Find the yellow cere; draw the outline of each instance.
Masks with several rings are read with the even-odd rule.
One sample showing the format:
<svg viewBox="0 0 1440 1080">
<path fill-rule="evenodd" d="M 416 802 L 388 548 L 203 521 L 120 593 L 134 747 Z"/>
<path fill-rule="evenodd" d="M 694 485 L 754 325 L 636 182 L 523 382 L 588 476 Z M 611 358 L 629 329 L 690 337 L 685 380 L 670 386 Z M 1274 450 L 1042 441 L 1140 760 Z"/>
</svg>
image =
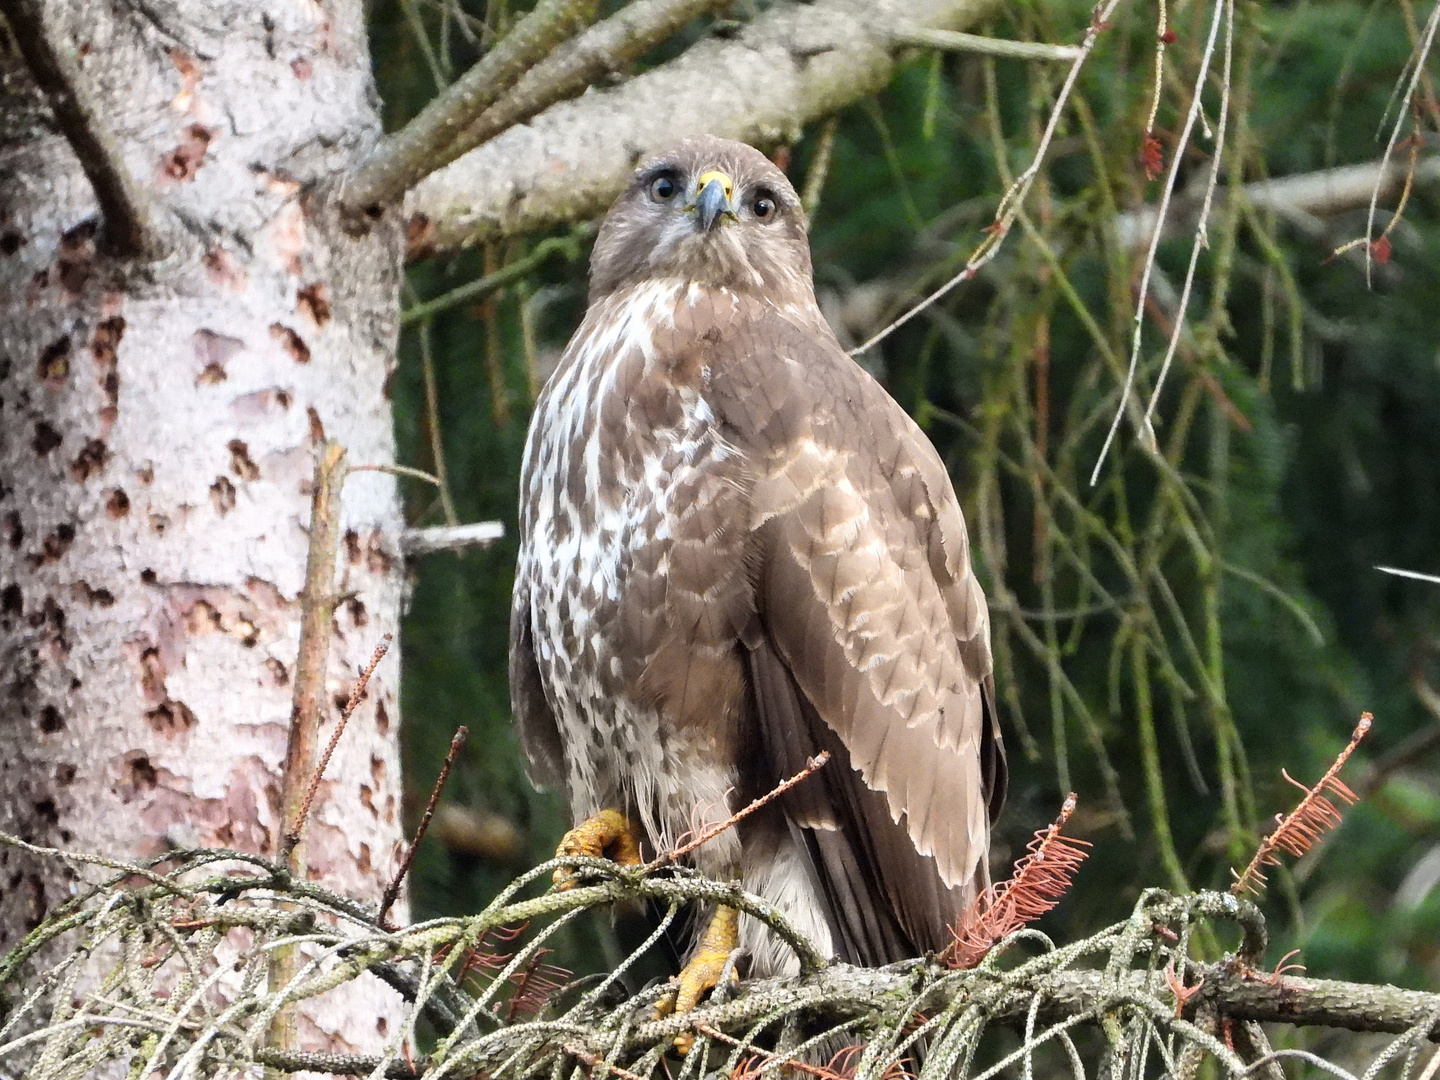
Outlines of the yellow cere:
<svg viewBox="0 0 1440 1080">
<path fill-rule="evenodd" d="M 718 180 L 721 184 L 727 200 L 731 199 L 733 192 L 733 180 L 725 173 L 718 170 L 711 170 L 702 174 L 698 180 L 696 190 L 697 194 L 705 189 L 711 180 Z"/>
</svg>

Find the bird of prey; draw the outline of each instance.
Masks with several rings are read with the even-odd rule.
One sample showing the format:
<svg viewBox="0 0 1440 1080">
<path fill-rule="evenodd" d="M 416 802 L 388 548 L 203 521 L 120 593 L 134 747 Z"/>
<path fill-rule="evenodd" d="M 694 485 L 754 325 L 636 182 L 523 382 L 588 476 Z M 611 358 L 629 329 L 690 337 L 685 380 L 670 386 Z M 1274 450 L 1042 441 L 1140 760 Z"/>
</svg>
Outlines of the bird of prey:
<svg viewBox="0 0 1440 1080">
<path fill-rule="evenodd" d="M 971 569 L 963 515 L 940 457 L 917 425 L 841 347 L 816 306 L 804 212 L 792 184 L 763 154 L 741 143 L 701 136 L 645 163 L 607 214 L 593 250 L 588 311 L 536 403 L 525 451 L 510 652 L 511 701 L 534 781 L 563 790 L 576 824 L 560 849 L 638 862 L 640 850 L 668 851 L 682 835 L 718 822 L 828 750 L 830 763 L 688 857 L 702 871 L 761 895 L 831 957 L 873 966 L 943 948 L 961 910 L 988 882 L 989 828 L 1005 793 L 1005 760 L 995 715 L 987 605 Z M 673 1004 L 683 1012 L 715 984 L 735 947 L 747 949 L 756 976 L 795 970 L 789 950 L 758 921 L 721 906 L 702 923 Z"/>
</svg>

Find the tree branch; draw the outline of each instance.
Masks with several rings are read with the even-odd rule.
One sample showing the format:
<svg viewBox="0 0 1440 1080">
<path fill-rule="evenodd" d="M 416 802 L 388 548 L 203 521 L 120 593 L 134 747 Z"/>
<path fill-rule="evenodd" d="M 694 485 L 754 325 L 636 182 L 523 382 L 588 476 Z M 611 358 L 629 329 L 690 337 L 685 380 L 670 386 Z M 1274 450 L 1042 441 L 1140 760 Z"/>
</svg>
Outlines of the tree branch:
<svg viewBox="0 0 1440 1080">
<path fill-rule="evenodd" d="M 1430 1039 L 1440 1041 L 1440 994 L 1332 980 L 1279 977 L 1235 970 L 1224 962 L 1192 969 L 1205 983 L 1184 1005 L 1180 1018 L 1192 1018 L 1205 1005 L 1234 1020 L 1326 1027 L 1359 1032 L 1400 1034 L 1428 1022 Z M 802 1008 L 821 1023 L 869 1014 L 878 1020 L 914 992 L 915 973 L 907 969 L 870 969 L 835 963 L 803 978 L 775 978 L 745 983 L 741 993 L 724 1003 L 705 1005 L 686 1016 L 653 1020 L 632 1029 L 630 1046 L 649 1046 L 678 1031 L 706 1024 L 728 1031 L 743 1031 L 763 1015 L 779 1008 Z M 1164 992 L 1164 973 L 1129 970 L 1116 975 L 1096 970 L 1045 971 L 1034 987 L 1044 998 L 1034 1019 L 1045 1025 L 1089 1012 L 1097 1016 Z M 992 1022 L 1024 1024 L 1034 1004 L 1034 993 L 1017 987 L 1002 1006 L 986 1012 Z M 949 994 L 939 993 L 930 1006 L 937 1011 L 949 1004 Z M 979 988 L 966 982 L 958 992 L 975 996 Z M 826 1003 L 842 1003 L 838 1011 L 826 1012 Z"/>
<path fill-rule="evenodd" d="M 503 521 L 484 521 L 453 526 L 440 526 L 425 528 L 409 528 L 402 531 L 400 543 L 402 551 L 407 559 L 444 551 L 459 552 L 476 547 L 487 547 L 504 537 Z"/>
<path fill-rule="evenodd" d="M 726 0 L 635 0 L 610 18 L 592 27 L 565 44 L 530 70 L 509 92 L 488 109 L 446 149 L 447 162 L 484 143 L 510 127 L 527 120 L 557 102 L 575 97 L 601 78 L 618 71 L 664 41 L 688 23 L 730 1 Z"/>
<path fill-rule="evenodd" d="M 1298 216 L 1325 217 L 1367 206 L 1378 187 L 1382 194 L 1400 187 L 1404 183 L 1408 170 L 1408 164 L 1375 162 L 1334 168 L 1244 184 L 1243 192 L 1253 205 L 1293 219 Z M 1129 248 L 1148 244 L 1158 221 L 1158 207 L 1148 206 L 1118 216 L 1116 227 L 1117 238 L 1122 246 Z M 1192 230 L 1200 199 L 1188 194 L 1175 199 L 1163 227 L 1168 235 Z M 1415 184 L 1440 181 L 1440 155 L 1421 160 L 1414 177 Z M 1228 187 L 1216 192 L 1215 205 L 1221 206 L 1231 193 Z"/>
<path fill-rule="evenodd" d="M 895 71 L 895 52 L 907 48 L 893 38 L 899 26 L 961 30 L 994 9 L 994 0 L 816 0 L 808 5 L 778 4 L 729 37 L 703 40 L 674 60 L 612 89 L 594 91 L 577 100 L 552 106 L 527 125 L 513 127 L 418 184 L 407 207 L 429 220 L 428 243 L 443 251 L 485 239 L 534 231 L 599 214 L 622 188 L 639 159 L 696 133 L 708 132 L 767 146 L 798 138 L 805 125 L 885 86 Z"/>
<path fill-rule="evenodd" d="M 94 191 L 103 218 L 105 246 L 113 253 L 121 257 L 156 256 L 163 253 L 150 194 L 136 181 L 125 165 L 116 137 L 93 98 L 73 51 L 53 39 L 45 23 L 43 0 L 0 0 L 0 12 L 10 25 L 15 40 L 29 70 L 50 106 L 57 128 L 69 142 Z"/>
<path fill-rule="evenodd" d="M 314 475 L 305 583 L 300 597 L 301 629 L 295 673 L 291 723 L 282 781 L 282 830 L 280 857 L 295 875 L 304 879 L 305 864 L 299 837 L 308 806 L 307 793 L 315 765 L 322 700 L 325 695 L 325 674 L 333 628 L 334 578 L 340 531 L 340 498 L 347 472 L 344 448 L 333 439 L 323 447 Z"/>
<path fill-rule="evenodd" d="M 533 66 L 592 17 L 596 0 L 542 0 L 507 35 L 448 90 L 435 99 L 403 128 L 381 140 L 351 176 L 340 198 L 343 211 L 356 217 L 397 200 L 421 178 L 455 158 L 449 147 L 456 137 Z"/>
<path fill-rule="evenodd" d="M 1046 61 L 1072 62 L 1082 53 L 1078 46 L 1002 39 L 968 33 L 905 25 L 896 28 L 891 36 L 897 43 L 929 49 L 966 52 L 1003 58 Z"/>
</svg>

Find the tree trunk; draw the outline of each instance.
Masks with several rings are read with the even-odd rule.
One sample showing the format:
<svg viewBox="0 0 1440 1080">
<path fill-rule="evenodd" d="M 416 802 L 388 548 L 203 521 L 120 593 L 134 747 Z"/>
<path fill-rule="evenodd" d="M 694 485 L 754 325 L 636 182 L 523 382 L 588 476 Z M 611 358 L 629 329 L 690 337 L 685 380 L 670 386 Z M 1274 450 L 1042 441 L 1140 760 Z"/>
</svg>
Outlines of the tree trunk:
<svg viewBox="0 0 1440 1080">
<path fill-rule="evenodd" d="M 170 846 L 219 845 L 274 855 L 279 838 L 280 779 L 289 727 L 314 454 L 326 437 L 341 441 L 354 465 L 392 463 L 394 451 L 386 381 L 395 359 L 402 236 L 388 220 L 363 237 L 347 236 L 330 210 L 326 190 L 379 136 L 361 0 L 179 0 L 165 4 L 53 4 L 47 37 L 71 49 L 134 178 L 169 224 L 168 253 L 156 262 L 125 261 L 106 254 L 94 190 L 36 94 L 11 91 L 22 79 L 12 54 L 0 126 L 0 780 L 0 828 L 35 842 L 126 857 L 154 856 Z M 397 656 L 380 667 L 330 766 L 306 832 L 310 875 L 354 896 L 379 897 L 399 835 Z M 322 739 L 383 631 L 397 628 L 402 584 L 399 501 L 389 475 L 361 471 L 345 487 L 334 640 L 329 657 Z M 71 894 L 74 874 L 0 847 L 0 951 Z M 368 1044 L 398 999 L 372 982 L 340 1003 L 325 997 L 301 1025 L 303 1046 L 338 1050 Z"/>
</svg>

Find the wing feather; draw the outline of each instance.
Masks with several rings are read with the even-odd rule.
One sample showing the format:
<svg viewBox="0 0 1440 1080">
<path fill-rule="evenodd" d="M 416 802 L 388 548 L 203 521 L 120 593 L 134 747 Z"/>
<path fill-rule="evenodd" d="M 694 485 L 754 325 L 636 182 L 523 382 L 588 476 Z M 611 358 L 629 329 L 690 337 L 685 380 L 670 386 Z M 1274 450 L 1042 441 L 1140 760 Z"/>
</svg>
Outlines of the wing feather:
<svg viewBox="0 0 1440 1080">
<path fill-rule="evenodd" d="M 711 399 L 731 441 L 745 454 L 750 471 L 751 568 L 758 625 L 744 634 L 753 712 L 773 780 L 792 773 L 818 749 L 832 749 L 839 761 L 786 797 L 792 819 L 808 828 L 810 854 L 840 922 L 839 935 L 863 962 L 883 962 L 919 948 L 939 948 L 960 907 L 987 881 L 988 827 L 1004 788 L 1004 761 L 994 720 L 988 614 L 969 565 L 968 542 L 958 503 L 938 455 L 921 431 L 872 378 L 850 360 L 826 332 L 760 313 L 748 352 L 712 357 Z"/>
</svg>

